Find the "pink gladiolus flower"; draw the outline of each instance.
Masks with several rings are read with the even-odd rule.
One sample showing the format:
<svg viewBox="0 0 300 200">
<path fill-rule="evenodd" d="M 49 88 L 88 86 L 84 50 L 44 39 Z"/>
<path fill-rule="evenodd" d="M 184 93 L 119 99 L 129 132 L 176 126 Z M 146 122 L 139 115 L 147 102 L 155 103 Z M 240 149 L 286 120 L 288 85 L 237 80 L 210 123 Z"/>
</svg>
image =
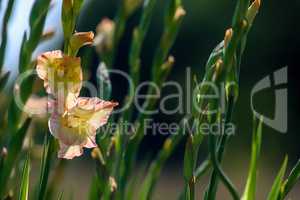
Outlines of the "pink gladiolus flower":
<svg viewBox="0 0 300 200">
<path fill-rule="evenodd" d="M 49 127 L 51 134 L 59 140 L 60 145 L 60 149 L 58 155 L 59 158 L 72 159 L 79 156 L 83 154 L 83 147 L 88 148 L 93 148 L 97 146 L 95 141 L 96 131 L 98 128 L 106 124 L 109 117 L 114 107 L 118 105 L 118 103 L 107 101 L 102 100 L 96 97 L 90 98 L 83 97 L 77 99 L 77 104 L 62 116 L 55 111 L 55 107 L 49 122 Z"/>
</svg>

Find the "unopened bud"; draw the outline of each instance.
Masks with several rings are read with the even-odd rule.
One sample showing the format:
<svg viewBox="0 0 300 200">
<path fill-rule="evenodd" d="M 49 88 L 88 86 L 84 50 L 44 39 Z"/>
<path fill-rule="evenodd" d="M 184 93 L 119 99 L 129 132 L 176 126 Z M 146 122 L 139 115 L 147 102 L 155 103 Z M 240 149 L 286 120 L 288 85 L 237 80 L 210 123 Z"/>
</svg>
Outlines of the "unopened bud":
<svg viewBox="0 0 300 200">
<path fill-rule="evenodd" d="M 179 6 L 176 10 L 175 12 L 174 19 L 177 21 L 183 17 L 185 14 L 186 16 L 186 12 L 182 6 Z"/>
<path fill-rule="evenodd" d="M 261 4 L 261 0 L 257 0 L 253 1 L 253 2 L 248 9 L 246 17 L 250 25 L 252 25 L 253 22 L 260 8 Z"/>
<path fill-rule="evenodd" d="M 109 177 L 109 181 L 111 192 L 112 192 L 116 191 L 117 187 L 117 184 L 114 178 L 113 177 Z"/>
<path fill-rule="evenodd" d="M 233 29 L 231 28 L 230 28 L 226 30 L 224 40 L 224 47 L 226 48 L 228 45 L 232 37 L 233 33 Z"/>
<path fill-rule="evenodd" d="M 173 67 L 171 66 L 173 66 L 175 62 L 175 58 L 171 55 L 172 56 L 169 56 L 167 60 L 164 64 L 163 66 L 162 64 L 162 69 L 164 70 L 168 70 L 169 69 Z"/>
<path fill-rule="evenodd" d="M 6 147 L 3 147 L 1 151 L 1 157 L 6 157 L 8 153 L 8 151 Z"/>
<path fill-rule="evenodd" d="M 113 39 L 115 27 L 115 22 L 107 18 L 104 18 L 98 25 L 96 31 L 97 32 L 96 36 L 94 40 L 94 45 L 99 54 L 100 53 L 101 53 L 109 51 L 113 48 Z"/>
</svg>

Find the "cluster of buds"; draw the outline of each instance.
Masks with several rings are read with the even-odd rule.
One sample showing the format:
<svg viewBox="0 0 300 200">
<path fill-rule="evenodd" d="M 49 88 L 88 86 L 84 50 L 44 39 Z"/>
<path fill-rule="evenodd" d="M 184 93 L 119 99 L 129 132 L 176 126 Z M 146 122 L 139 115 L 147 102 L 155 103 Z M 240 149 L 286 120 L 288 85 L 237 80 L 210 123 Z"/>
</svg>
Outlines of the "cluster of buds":
<svg viewBox="0 0 300 200">
<path fill-rule="evenodd" d="M 83 151 L 83 147 L 88 148 L 92 148 L 97 146 L 95 140 L 97 129 L 107 123 L 109 117 L 114 107 L 118 105 L 117 103 L 109 101 L 105 101 L 96 97 L 91 98 L 83 97 L 79 97 L 80 91 L 81 91 L 83 78 L 80 58 L 75 56 L 82 46 L 94 43 L 93 42 L 94 35 L 91 31 L 84 33 L 76 33 L 71 37 L 69 46 L 68 55 L 66 55 L 59 50 L 46 52 L 39 56 L 37 60 L 37 67 L 36 67 L 38 75 L 44 82 L 44 86 L 47 93 L 53 97 L 53 100 L 49 101 L 48 104 L 51 111 L 51 116 L 49 120 L 49 128 L 52 135 L 59 140 L 60 148 L 57 156 L 61 158 L 70 159 L 82 155 Z"/>
</svg>

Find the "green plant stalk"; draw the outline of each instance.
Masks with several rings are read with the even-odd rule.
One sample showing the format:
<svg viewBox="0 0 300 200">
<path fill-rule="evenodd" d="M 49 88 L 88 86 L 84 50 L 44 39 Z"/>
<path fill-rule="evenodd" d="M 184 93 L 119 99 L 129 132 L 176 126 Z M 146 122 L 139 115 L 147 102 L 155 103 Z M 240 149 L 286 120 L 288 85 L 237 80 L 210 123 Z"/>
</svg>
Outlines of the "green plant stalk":
<svg viewBox="0 0 300 200">
<path fill-rule="evenodd" d="M 167 138 L 164 143 L 162 148 L 158 154 L 156 158 L 151 164 L 146 176 L 142 185 L 140 194 L 138 199 L 143 200 L 150 200 L 152 196 L 153 192 L 154 189 L 157 182 L 162 169 L 166 161 L 174 151 L 184 136 L 184 121 L 182 126 L 181 124 L 179 131 L 175 133 Z"/>
<path fill-rule="evenodd" d="M 234 61 L 233 60 L 234 52 L 238 52 L 237 56 L 238 58 L 236 70 L 237 78 L 236 76 L 236 81 L 239 82 L 239 74 L 241 62 L 241 59 L 246 46 L 247 36 L 250 29 L 252 25 L 254 19 L 258 11 L 253 12 L 252 8 L 253 10 L 252 4 L 248 9 L 249 1 L 239 1 L 237 5 L 234 17 L 232 24 L 233 28 L 233 35 L 224 53 L 224 68 L 228 70 L 226 71 L 229 72 L 230 71 L 233 65 L 232 65 Z M 223 136 L 221 145 L 224 149 L 227 142 L 227 136 Z M 221 161 L 223 156 L 221 155 L 224 153 L 220 153 L 222 154 L 219 154 L 220 160 Z M 247 22 L 243 19 L 247 17 L 248 22 L 249 23 L 245 24 Z M 216 179 L 216 178 L 215 174 L 212 178 L 212 179 Z M 249 13 L 251 13 L 250 17 L 249 18 Z M 232 57 L 232 59 L 229 58 Z M 215 183 L 217 182 L 216 180 Z"/>
<path fill-rule="evenodd" d="M 183 11 L 179 13 L 174 11 L 172 17 L 173 15 L 171 22 L 164 24 L 166 25 L 158 47 L 155 54 L 152 66 L 153 71 L 152 72 L 152 81 L 160 86 L 161 86 L 163 82 L 166 78 L 171 68 L 165 67 L 165 71 L 164 69 L 159 67 L 163 66 L 169 51 L 173 44 L 177 35 L 180 26 L 184 15 L 184 11 L 179 0 L 173 0 L 169 2 L 172 4 L 176 1 L 176 11 L 178 10 Z M 144 113 L 140 113 L 136 120 L 137 128 L 137 132 L 129 142 L 128 149 L 125 155 L 126 168 L 125 173 L 123 176 L 124 183 L 126 179 L 127 180 L 129 175 L 132 170 L 134 165 L 134 161 L 136 157 L 138 147 L 140 143 L 144 136 L 143 131 L 144 127 L 143 126 L 143 122 L 146 117 Z M 144 110 L 148 110 L 153 109 L 155 105 L 157 100 L 152 98 L 145 99 L 143 106 Z M 155 93 L 155 90 L 151 87 L 147 90 L 147 94 L 151 95 Z"/>
<path fill-rule="evenodd" d="M 224 149 L 220 144 L 220 150 L 222 150 L 218 152 L 215 150 L 218 150 L 216 142 L 216 137 L 210 133 L 208 141 L 209 145 L 209 150 L 212 164 L 214 168 L 211 178 L 210 183 L 207 194 L 208 199 L 214 199 L 217 185 L 217 177 L 219 177 L 227 188 L 234 199 L 239 199 L 239 195 L 233 184 L 232 184 L 230 180 L 225 174 L 222 169 L 220 165 L 219 160 L 221 156 L 219 153 L 223 153 Z M 231 97 L 228 103 L 227 113 L 225 122 L 227 122 L 228 123 L 231 119 L 231 117 L 234 105 L 234 100 L 233 102 L 234 97 Z M 223 132 L 222 136 L 227 137 Z M 211 121 L 216 121 L 214 120 L 213 120 Z M 227 139 L 223 140 L 226 141 L 226 140 Z"/>
<path fill-rule="evenodd" d="M 105 58 L 104 59 L 108 68 L 110 69 L 113 67 L 119 43 L 125 31 L 127 21 L 130 16 L 131 15 L 127 15 L 125 9 L 125 1 L 122 1 L 120 6 L 118 9 L 115 19 L 114 18 L 115 24 L 115 29 L 113 39 L 113 47 L 111 51 L 104 55 Z"/>
<path fill-rule="evenodd" d="M 142 15 L 138 26 L 134 29 L 133 34 L 133 39 L 131 44 L 129 57 L 130 75 L 132 77 L 133 81 L 133 85 L 135 88 L 138 84 L 140 80 L 140 69 L 141 65 L 140 60 L 141 51 L 144 40 L 147 33 L 148 32 L 151 21 L 152 16 L 154 12 L 154 8 L 157 1 L 158 0 L 146 0 L 148 1 L 144 1 L 144 3 Z M 132 117 L 133 109 L 133 104 L 131 104 L 129 108 L 125 111 L 124 116 L 124 120 L 126 121 L 130 121 Z M 133 95 L 129 94 L 128 96 L 129 102 L 132 101 Z M 129 99 L 130 97 L 131 95 L 131 99 Z"/>
<path fill-rule="evenodd" d="M 254 115 L 253 131 L 252 136 L 252 140 L 251 159 L 250 166 L 246 185 L 244 193 L 242 197 L 242 200 L 255 200 L 256 198 L 256 181 L 258 161 L 259 159 L 261 147 L 262 128 L 262 124 L 263 120 L 262 119 L 260 120 L 258 126 L 256 123 L 256 119 Z"/>
<path fill-rule="evenodd" d="M 135 135 L 128 141 L 128 144 L 125 152 L 124 159 L 124 167 L 125 165 L 124 174 L 123 173 L 122 176 L 121 181 L 122 179 L 122 184 L 125 184 L 127 179 L 129 178 L 130 174 L 133 169 L 135 163 L 134 163 L 136 158 L 138 147 L 144 136 L 143 132 L 144 128 L 144 123 L 143 123 L 147 116 L 144 112 L 140 112 L 138 117 L 135 123 L 136 131 Z M 160 81 L 158 84 L 160 88 L 163 81 L 164 82 L 171 69 L 171 65 L 173 65 L 173 63 L 168 63 L 168 60 L 165 66 L 167 65 L 168 66 L 163 68 L 166 70 L 162 70 L 162 71 L 160 75 L 161 78 Z M 144 110 L 151 110 L 155 107 L 157 99 L 152 98 L 148 98 L 144 104 Z"/>
<path fill-rule="evenodd" d="M 3 64 L 4 64 L 5 52 L 7 44 L 7 33 L 8 25 L 13 8 L 15 0 L 9 0 L 5 12 L 2 23 L 3 24 L 2 27 L 1 44 L 0 47 L 0 75 L 1 75 Z"/>
<path fill-rule="evenodd" d="M 196 131 L 200 132 L 191 133 L 187 139 L 185 150 L 184 159 L 184 165 L 183 167 L 184 171 L 183 171 L 185 182 L 185 188 L 184 193 L 185 199 L 191 199 L 191 200 L 195 199 L 195 192 L 196 176 L 195 172 L 198 158 L 199 149 L 204 137 L 204 134 L 200 131 L 198 129 L 198 128 L 202 122 L 203 118 L 202 119 L 203 115 L 202 114 L 200 118 L 193 119 L 198 121 Z"/>
</svg>

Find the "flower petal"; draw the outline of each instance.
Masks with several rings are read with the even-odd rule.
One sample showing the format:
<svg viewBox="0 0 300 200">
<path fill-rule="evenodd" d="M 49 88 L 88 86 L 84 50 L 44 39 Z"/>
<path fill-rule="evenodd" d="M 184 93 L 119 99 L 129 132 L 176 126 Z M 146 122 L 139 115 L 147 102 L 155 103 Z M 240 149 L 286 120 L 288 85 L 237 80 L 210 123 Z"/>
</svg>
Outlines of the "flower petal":
<svg viewBox="0 0 300 200">
<path fill-rule="evenodd" d="M 71 55 L 76 56 L 76 55 L 80 48 L 86 45 L 90 45 L 93 44 L 94 37 L 94 33 L 90 31 L 91 32 L 78 32 L 74 34 L 73 35 L 70 40 L 69 55 Z"/>
<path fill-rule="evenodd" d="M 69 159 L 73 159 L 74 157 L 78 157 L 82 155 L 83 154 L 83 150 L 81 146 L 80 145 L 68 146 L 62 143 L 60 143 L 60 150 L 58 152 L 58 157 L 60 158 Z"/>
<path fill-rule="evenodd" d="M 118 105 L 118 103 L 109 101 L 105 101 L 100 99 L 96 97 L 92 98 L 78 98 L 78 103 L 76 109 L 76 114 L 81 115 L 89 115 L 89 120 L 88 118 L 87 122 L 91 127 L 91 129 L 96 131 L 98 128 L 106 124 L 110 115 L 113 110 L 114 107 Z"/>
</svg>

